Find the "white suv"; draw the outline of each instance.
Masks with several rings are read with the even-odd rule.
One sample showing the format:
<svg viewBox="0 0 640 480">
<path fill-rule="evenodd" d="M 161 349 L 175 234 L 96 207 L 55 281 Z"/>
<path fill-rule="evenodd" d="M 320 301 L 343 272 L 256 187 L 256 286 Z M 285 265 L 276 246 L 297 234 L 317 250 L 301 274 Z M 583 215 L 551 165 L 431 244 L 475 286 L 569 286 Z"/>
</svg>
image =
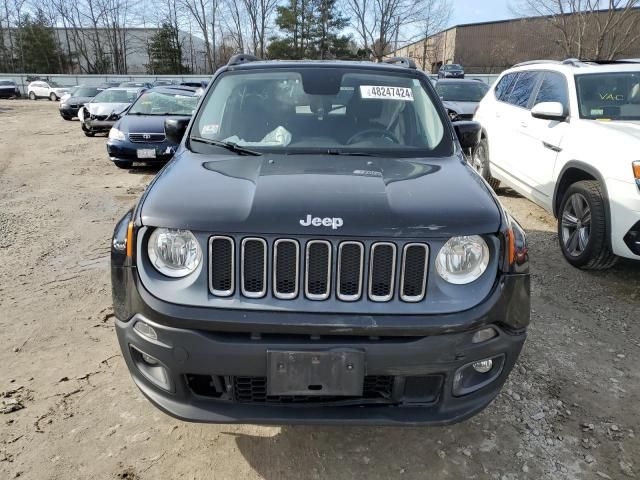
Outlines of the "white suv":
<svg viewBox="0 0 640 480">
<path fill-rule="evenodd" d="M 482 141 L 472 155 L 472 164 L 494 189 L 502 182 L 554 214 L 558 220 L 559 243 L 565 258 L 576 267 L 592 269 L 609 268 L 619 256 L 640 260 L 640 62 L 633 60 L 603 64 L 568 60 L 563 62 L 543 61 L 526 62 L 504 72 L 481 102 L 474 118 L 483 125 Z"/>
<path fill-rule="evenodd" d="M 64 95 L 70 92 L 70 88 L 66 87 L 62 87 L 51 81 L 35 81 L 28 84 L 27 94 L 31 100 L 35 100 L 38 98 L 48 98 L 52 101 L 59 100 Z"/>
</svg>

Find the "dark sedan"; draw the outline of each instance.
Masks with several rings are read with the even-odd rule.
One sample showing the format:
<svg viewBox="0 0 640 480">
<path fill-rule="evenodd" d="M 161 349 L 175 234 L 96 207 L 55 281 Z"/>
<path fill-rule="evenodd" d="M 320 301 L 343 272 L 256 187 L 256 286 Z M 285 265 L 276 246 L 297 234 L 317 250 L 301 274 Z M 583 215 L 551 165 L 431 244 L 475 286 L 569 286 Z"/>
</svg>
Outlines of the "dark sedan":
<svg viewBox="0 0 640 480">
<path fill-rule="evenodd" d="M 454 80 L 443 79 L 437 81 L 435 87 L 438 94 L 442 100 L 449 116 L 452 121 L 472 120 L 479 103 L 482 99 L 490 87 L 481 81 L 460 79 Z"/>
<path fill-rule="evenodd" d="M 81 108 L 103 90 L 104 88 L 81 85 L 72 90 L 70 95 L 62 100 L 60 104 L 59 111 L 62 118 L 66 120 L 71 120 L 78 116 L 79 109 Z"/>
<path fill-rule="evenodd" d="M 438 74 L 438 78 L 465 78 L 465 73 L 464 69 L 461 65 L 457 64 L 445 64 L 440 67 Z"/>
<path fill-rule="evenodd" d="M 21 96 L 20 91 L 16 84 L 13 80 L 4 79 L 0 79 L 0 98 L 17 98 Z"/>
<path fill-rule="evenodd" d="M 135 102 L 128 111 L 113 127 L 110 131 L 107 143 L 107 150 L 110 158 L 118 168 L 130 168 L 134 162 L 157 163 L 164 163 L 171 159 L 178 145 L 166 139 L 164 131 L 164 119 L 171 117 L 190 118 L 199 98 L 194 88 L 176 86 L 174 87 L 157 87 L 143 93 Z"/>
</svg>

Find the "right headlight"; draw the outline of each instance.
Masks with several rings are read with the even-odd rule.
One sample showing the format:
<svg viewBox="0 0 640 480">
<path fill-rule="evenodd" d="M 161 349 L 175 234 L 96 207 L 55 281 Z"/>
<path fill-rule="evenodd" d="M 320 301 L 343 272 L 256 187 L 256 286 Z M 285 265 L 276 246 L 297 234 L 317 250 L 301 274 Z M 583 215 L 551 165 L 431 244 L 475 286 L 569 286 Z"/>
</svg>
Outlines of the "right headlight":
<svg viewBox="0 0 640 480">
<path fill-rule="evenodd" d="M 489 261 L 489 249 L 483 238 L 477 235 L 459 236 L 449 239 L 440 250 L 436 259 L 436 269 L 439 275 L 446 281 L 453 284 L 467 284 L 472 282 L 481 276 L 487 268 Z"/>
<path fill-rule="evenodd" d="M 148 252 L 149 258 L 156 269 L 161 273 L 167 276 L 177 278 L 186 276 L 194 272 L 198 267 L 202 260 L 202 251 L 196 238 L 189 230 L 183 230 L 162 228 L 158 228 L 152 232 L 148 242 Z"/>
</svg>

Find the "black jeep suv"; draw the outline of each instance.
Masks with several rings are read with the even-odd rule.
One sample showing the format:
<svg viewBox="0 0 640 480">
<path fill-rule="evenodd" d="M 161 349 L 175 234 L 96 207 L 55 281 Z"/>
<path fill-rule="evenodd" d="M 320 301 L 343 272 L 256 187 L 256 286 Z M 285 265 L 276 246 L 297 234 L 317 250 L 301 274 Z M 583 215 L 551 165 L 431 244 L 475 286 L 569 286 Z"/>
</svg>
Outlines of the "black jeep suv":
<svg viewBox="0 0 640 480">
<path fill-rule="evenodd" d="M 527 247 L 523 231 L 505 212 L 485 181 L 468 166 L 461 151 L 478 143 L 480 126 L 473 122 L 451 123 L 429 79 L 408 60 L 394 59 L 389 63 L 258 61 L 248 56 L 237 56 L 216 73 L 192 119 L 166 119 L 165 134 L 180 143 L 174 158 L 162 169 L 137 204 L 115 227 L 111 260 L 114 307 L 119 344 L 135 383 L 151 402 L 170 415 L 191 421 L 261 423 L 438 424 L 460 421 L 480 411 L 497 395 L 518 357 L 526 336 L 530 307 Z"/>
</svg>

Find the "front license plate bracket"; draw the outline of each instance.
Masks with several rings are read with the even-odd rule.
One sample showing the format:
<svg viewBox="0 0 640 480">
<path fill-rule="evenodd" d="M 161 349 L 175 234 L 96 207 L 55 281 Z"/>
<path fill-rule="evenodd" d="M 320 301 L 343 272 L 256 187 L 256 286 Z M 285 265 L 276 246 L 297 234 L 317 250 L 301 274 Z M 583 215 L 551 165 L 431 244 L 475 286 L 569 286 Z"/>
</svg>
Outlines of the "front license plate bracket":
<svg viewBox="0 0 640 480">
<path fill-rule="evenodd" d="M 322 351 L 289 351 L 267 350 L 267 365 L 268 369 L 267 386 L 267 395 L 274 396 L 302 395 L 307 396 L 362 396 L 363 390 L 365 363 L 365 355 L 363 351 L 341 349 Z"/>
</svg>

